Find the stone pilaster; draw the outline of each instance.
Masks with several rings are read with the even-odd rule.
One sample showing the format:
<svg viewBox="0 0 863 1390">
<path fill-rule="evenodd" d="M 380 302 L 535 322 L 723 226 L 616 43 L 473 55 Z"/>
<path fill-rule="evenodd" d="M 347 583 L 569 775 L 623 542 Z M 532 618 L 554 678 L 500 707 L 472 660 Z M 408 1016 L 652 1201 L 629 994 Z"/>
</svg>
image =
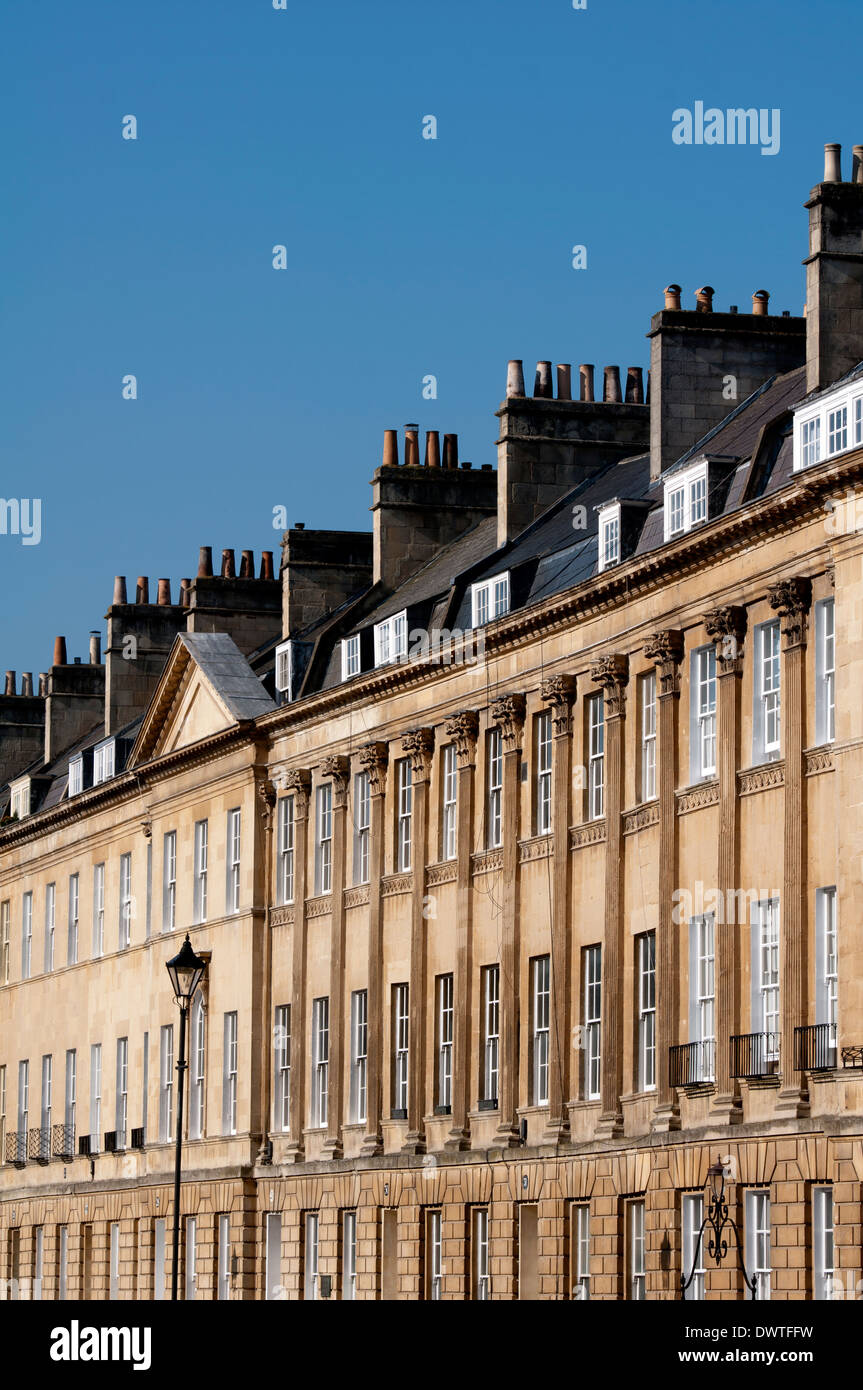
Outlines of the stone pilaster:
<svg viewBox="0 0 863 1390">
<path fill-rule="evenodd" d="M 382 905 L 381 887 L 384 863 L 384 809 L 388 748 L 384 742 L 371 742 L 359 750 L 359 766 L 369 774 L 370 792 L 368 973 L 367 1018 L 367 1100 L 366 1131 L 361 1150 L 363 1156 L 373 1156 L 382 1152 L 382 1133 L 381 1128 L 383 1061 L 381 1050 L 383 1009 L 382 987 L 383 975 Z"/>
<path fill-rule="evenodd" d="M 521 765 L 526 698 L 521 694 L 510 694 L 495 699 L 491 704 L 490 721 L 501 729 L 503 752 L 502 894 L 499 1026 L 500 1030 L 499 1105 L 498 1141 L 506 1147 L 518 1145 L 520 1141 L 517 1109 L 519 1100 L 518 1063 L 518 996 L 520 925 L 520 881 L 518 843 L 520 835 Z"/>
<path fill-rule="evenodd" d="M 704 618 L 705 628 L 715 648 L 718 692 L 717 700 L 718 730 L 717 766 L 719 785 L 719 831 L 717 851 L 717 884 L 720 902 L 725 905 L 739 901 L 737 894 L 740 857 L 740 832 L 737 772 L 741 765 L 741 693 L 743 666 L 743 645 L 747 624 L 746 609 L 729 604 L 711 611 Z M 742 1118 L 739 1083 L 730 1077 L 730 1038 L 739 1034 L 741 1027 L 741 933 L 745 924 L 728 921 L 728 910 L 714 926 L 716 1001 L 716 1056 L 715 1093 L 711 1112 L 734 1124 Z"/>
<path fill-rule="evenodd" d="M 425 1016 L 427 972 L 425 893 L 428 829 L 429 782 L 435 731 L 426 727 L 407 733 L 402 740 L 403 753 L 411 759 L 412 783 L 411 851 L 412 883 L 410 973 L 409 980 L 409 1040 L 408 1131 L 401 1151 L 408 1153 L 421 1153 L 425 1151 L 424 1117 L 426 1113 L 425 1081 L 426 1039 Z"/>
<path fill-rule="evenodd" d="M 450 718 L 445 727 L 446 734 L 455 744 L 458 773 L 457 814 L 456 953 L 453 985 L 454 1031 L 451 1128 L 445 1146 L 456 1151 L 470 1148 L 470 1125 L 469 1116 L 473 1077 L 471 1035 L 473 980 L 473 896 L 471 884 L 471 854 L 473 846 L 476 747 L 478 731 L 478 713 L 468 709 Z"/>
<path fill-rule="evenodd" d="M 541 681 L 541 699 L 550 706 L 553 729 L 552 775 L 552 828 L 554 836 L 551 937 L 551 1023 L 549 1081 L 549 1111 L 544 1142 L 555 1144 L 570 1139 L 568 1102 L 571 1098 L 571 1061 L 572 939 L 571 906 L 571 858 L 569 846 L 569 828 L 571 817 L 572 750 L 572 708 L 576 695 L 576 681 L 573 675 L 558 674 Z"/>
<path fill-rule="evenodd" d="M 675 629 L 666 629 L 653 634 L 644 648 L 645 657 L 656 665 L 656 718 L 659 808 L 659 841 L 657 938 L 656 942 L 657 1092 L 652 1125 L 653 1132 L 668 1132 L 680 1128 L 678 1098 L 669 1084 L 669 1051 L 679 1040 L 680 992 L 680 927 L 673 919 L 674 890 L 678 883 L 678 831 L 675 794 L 678 776 L 677 757 L 679 724 L 680 668 L 684 650 L 683 632 Z"/>
<path fill-rule="evenodd" d="M 308 823 L 311 792 L 310 771 L 294 769 L 285 774 L 285 789 L 294 796 L 294 917 L 292 941 L 292 982 L 291 1027 L 292 1042 L 290 1112 L 290 1136 L 285 1155 L 287 1161 L 302 1162 L 304 1158 L 304 1130 L 306 1122 L 307 1070 L 306 1061 L 308 1046 L 306 1010 L 307 942 L 306 899 L 307 895 Z"/>
<path fill-rule="evenodd" d="M 808 1016 L 806 902 L 806 872 L 804 858 L 806 814 L 803 744 L 805 684 L 805 660 L 809 609 L 811 605 L 811 581 L 803 576 L 781 581 L 767 590 L 770 606 L 780 619 L 782 641 L 781 716 L 785 768 L 784 791 L 784 856 L 782 901 L 780 905 L 780 946 L 782 1035 L 780 1052 L 782 1081 L 776 1112 L 794 1117 L 808 1114 L 808 1098 L 801 1078 L 793 1072 L 793 1028 L 805 1024 Z"/>
<path fill-rule="evenodd" d="M 347 799 L 350 770 L 349 759 L 341 754 L 325 758 L 321 771 L 322 778 L 331 780 L 333 788 L 333 851 L 331 892 L 332 902 L 331 919 L 328 1098 L 328 1133 L 322 1149 L 324 1156 L 339 1158 L 342 1154 L 341 1128 L 344 1121 L 345 1021 L 344 976 L 345 920 L 344 888 L 345 884 Z"/>
<path fill-rule="evenodd" d="M 623 1031 L 624 927 L 622 905 L 622 830 L 621 813 L 623 794 L 623 739 L 625 712 L 625 691 L 629 674 L 628 658 L 618 653 L 600 658 L 591 668 L 591 679 L 603 688 L 605 709 L 605 818 L 606 822 L 605 915 L 602 980 L 603 1044 L 601 1088 L 601 1113 L 596 1132 L 600 1137 L 609 1138 L 623 1132 L 623 1121 L 620 1097 L 623 1091 Z"/>
<path fill-rule="evenodd" d="M 260 1135 L 260 1146 L 257 1158 L 258 1163 L 269 1163 L 271 1152 L 269 1144 L 273 1065 L 272 940 L 271 904 L 275 899 L 273 840 L 276 797 L 275 789 L 263 769 L 255 778 L 256 806 L 260 813 L 263 834 L 258 834 L 255 826 L 254 847 L 254 902 L 264 902 L 263 930 L 260 934 L 261 968 L 253 975 L 252 1045 L 260 1057 L 259 1084 L 253 1096 L 250 1118 L 250 1133 Z"/>
</svg>

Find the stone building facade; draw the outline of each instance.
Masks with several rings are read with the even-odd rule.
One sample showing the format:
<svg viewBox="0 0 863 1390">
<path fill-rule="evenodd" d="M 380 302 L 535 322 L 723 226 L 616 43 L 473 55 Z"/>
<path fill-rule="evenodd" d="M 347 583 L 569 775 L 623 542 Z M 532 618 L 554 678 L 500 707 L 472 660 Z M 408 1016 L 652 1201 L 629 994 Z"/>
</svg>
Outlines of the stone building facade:
<svg viewBox="0 0 863 1390">
<path fill-rule="evenodd" d="M 649 400 L 637 369 L 607 369 L 601 402 L 586 364 L 573 401 L 570 367 L 540 363 L 532 397 L 511 363 L 494 471 L 459 464 L 455 437 L 429 436 L 422 466 L 416 430 L 388 435 L 374 482 L 373 534 L 340 533 L 290 530 L 280 574 L 226 551 L 217 576 L 207 549 L 173 605 L 168 585 L 114 588 L 104 665 L 96 639 L 88 663 L 68 662 L 62 640 L 35 696 L 10 673 L 0 711 L 0 1127 L 0 1274 L 8 1297 L 155 1299 L 170 1288 L 174 1137 L 184 1124 L 180 1287 L 197 1299 L 675 1299 L 690 1273 L 689 1297 L 747 1297 L 734 1252 L 717 1268 L 697 1252 L 708 1166 L 721 1159 L 747 1271 L 763 1299 L 853 1296 L 863 1268 L 863 914 L 861 780 L 863 773 L 863 548 L 855 503 L 863 474 L 863 316 L 854 288 L 863 266 L 863 173 L 843 183 L 831 146 L 824 180 L 811 195 L 806 319 L 770 315 L 759 291 L 750 314 L 713 314 L 711 289 L 684 311 L 675 285 L 652 324 Z M 190 1017 L 187 1113 L 175 1115 L 178 1015 L 164 967 L 187 933 L 210 966 Z"/>
</svg>

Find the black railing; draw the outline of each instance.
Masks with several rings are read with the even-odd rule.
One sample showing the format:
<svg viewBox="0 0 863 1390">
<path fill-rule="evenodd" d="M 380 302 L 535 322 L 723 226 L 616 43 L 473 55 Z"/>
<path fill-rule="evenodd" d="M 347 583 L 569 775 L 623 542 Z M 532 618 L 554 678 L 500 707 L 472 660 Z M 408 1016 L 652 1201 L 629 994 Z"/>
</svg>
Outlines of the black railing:
<svg viewBox="0 0 863 1390">
<path fill-rule="evenodd" d="M 799 1071 L 809 1071 L 830 1070 L 836 1066 L 837 1055 L 835 1026 L 828 1024 L 794 1027 L 794 1070 Z"/>
<path fill-rule="evenodd" d="M 28 1157 L 43 1164 L 50 1162 L 51 1156 L 51 1142 L 52 1132 L 50 1126 L 29 1129 L 28 1146 Z"/>
<path fill-rule="evenodd" d="M 133 1149 L 141 1149 L 145 1148 L 144 1127 L 138 1127 L 131 1130 L 131 1142 L 130 1147 Z"/>
<path fill-rule="evenodd" d="M 713 1082 L 715 1078 L 715 1042 L 710 1040 L 673 1046 L 669 1050 L 669 1084 L 671 1088 L 701 1085 Z"/>
<path fill-rule="evenodd" d="M 22 1167 L 27 1163 L 28 1136 L 26 1131 L 14 1131 L 6 1135 L 6 1148 L 5 1157 L 6 1161 L 18 1167 Z"/>
<path fill-rule="evenodd" d="M 842 1047 L 841 1052 L 842 1064 L 843 1068 L 863 1069 L 863 1045 L 851 1045 Z"/>
<path fill-rule="evenodd" d="M 75 1125 L 55 1124 L 52 1130 L 52 1157 L 68 1162 L 73 1161 L 75 1150 Z"/>
<path fill-rule="evenodd" d="M 118 1135 L 117 1131 L 104 1132 L 104 1150 L 105 1154 L 118 1152 Z"/>
<path fill-rule="evenodd" d="M 777 1074 L 779 1065 L 780 1037 L 779 1033 L 754 1033 L 746 1035 L 735 1035 L 730 1038 L 730 1077 L 736 1079 L 756 1079 Z"/>
<path fill-rule="evenodd" d="M 91 1156 L 91 1135 L 79 1136 L 78 1145 L 78 1152 L 79 1156 L 87 1157 Z"/>
</svg>

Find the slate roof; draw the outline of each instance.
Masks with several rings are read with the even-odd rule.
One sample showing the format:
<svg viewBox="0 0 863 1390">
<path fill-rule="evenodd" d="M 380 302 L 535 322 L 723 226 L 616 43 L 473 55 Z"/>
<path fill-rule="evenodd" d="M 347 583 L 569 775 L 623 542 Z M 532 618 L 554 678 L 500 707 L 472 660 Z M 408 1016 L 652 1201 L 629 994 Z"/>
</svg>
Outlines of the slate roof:
<svg viewBox="0 0 863 1390">
<path fill-rule="evenodd" d="M 177 638 L 187 650 L 237 722 L 253 719 L 277 707 L 232 639 L 227 633 L 180 633 Z"/>
</svg>

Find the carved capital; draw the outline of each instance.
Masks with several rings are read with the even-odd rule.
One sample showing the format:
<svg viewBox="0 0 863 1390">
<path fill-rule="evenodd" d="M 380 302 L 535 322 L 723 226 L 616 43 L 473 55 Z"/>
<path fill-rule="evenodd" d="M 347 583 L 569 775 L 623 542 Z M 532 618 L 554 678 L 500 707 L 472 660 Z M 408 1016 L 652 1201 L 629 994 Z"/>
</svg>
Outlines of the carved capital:
<svg viewBox="0 0 863 1390">
<path fill-rule="evenodd" d="M 388 764 L 388 746 L 385 742 L 375 741 L 362 746 L 359 750 L 358 757 L 360 767 L 369 775 L 370 791 L 372 796 L 377 796 L 383 794 L 385 787 L 386 772 Z"/>
<path fill-rule="evenodd" d="M 350 761 L 346 755 L 331 755 L 324 759 L 321 768 L 321 775 L 324 779 L 331 780 L 333 784 L 333 799 L 335 808 L 344 806 L 346 793 L 350 772 Z"/>
<path fill-rule="evenodd" d="M 145 839 L 150 840 L 152 836 L 152 822 L 148 814 L 147 818 L 141 821 L 141 829 Z"/>
<path fill-rule="evenodd" d="M 427 781 L 429 776 L 431 761 L 434 745 L 434 730 L 430 728 L 419 728 L 404 735 L 402 739 L 402 748 L 405 755 L 409 757 L 411 762 L 412 776 L 414 783 Z"/>
<path fill-rule="evenodd" d="M 307 815 L 310 798 L 311 784 L 311 775 L 308 769 L 292 769 L 278 773 L 278 780 L 274 777 L 274 784 L 293 794 L 295 798 L 295 817 L 303 820 Z"/>
<path fill-rule="evenodd" d="M 275 788 L 267 776 L 266 772 L 262 770 L 256 777 L 255 788 L 256 796 L 267 830 L 272 827 L 273 815 L 276 799 L 276 792 Z"/>
<path fill-rule="evenodd" d="M 476 710 L 465 710 L 450 717 L 445 723 L 445 734 L 455 742 L 457 762 L 460 769 L 473 765 L 478 734 L 479 718 Z"/>
<path fill-rule="evenodd" d="M 684 651 L 684 637 L 682 631 L 675 629 L 664 629 L 651 634 L 644 648 L 645 657 L 655 663 L 659 679 L 659 694 L 664 695 L 679 694 L 679 667 Z"/>
<path fill-rule="evenodd" d="M 511 751 L 521 747 L 526 702 L 523 694 L 516 693 L 498 697 L 491 703 L 490 714 L 491 722 L 500 728 L 505 751 Z"/>
<path fill-rule="evenodd" d="M 564 736 L 570 732 L 572 706 L 576 696 L 576 679 L 574 675 L 566 674 L 556 674 L 542 680 L 540 689 L 541 699 L 551 707 L 552 720 L 556 735 Z"/>
<path fill-rule="evenodd" d="M 811 603 L 812 589 L 811 580 L 804 576 L 798 576 L 780 581 L 768 588 L 768 600 L 772 609 L 779 617 L 785 650 L 805 643 L 807 627 L 807 616 Z"/>
<path fill-rule="evenodd" d="M 614 718 L 622 714 L 625 701 L 625 689 L 629 676 L 629 661 L 627 656 L 620 654 L 610 654 L 597 659 L 591 668 L 591 679 L 603 688 L 605 697 L 606 716 Z"/>
<path fill-rule="evenodd" d="M 704 614 L 704 622 L 707 633 L 714 645 L 716 658 L 720 674 L 739 674 L 742 670 L 742 649 L 747 626 L 747 614 L 745 608 L 735 605 L 724 605 Z"/>
</svg>

